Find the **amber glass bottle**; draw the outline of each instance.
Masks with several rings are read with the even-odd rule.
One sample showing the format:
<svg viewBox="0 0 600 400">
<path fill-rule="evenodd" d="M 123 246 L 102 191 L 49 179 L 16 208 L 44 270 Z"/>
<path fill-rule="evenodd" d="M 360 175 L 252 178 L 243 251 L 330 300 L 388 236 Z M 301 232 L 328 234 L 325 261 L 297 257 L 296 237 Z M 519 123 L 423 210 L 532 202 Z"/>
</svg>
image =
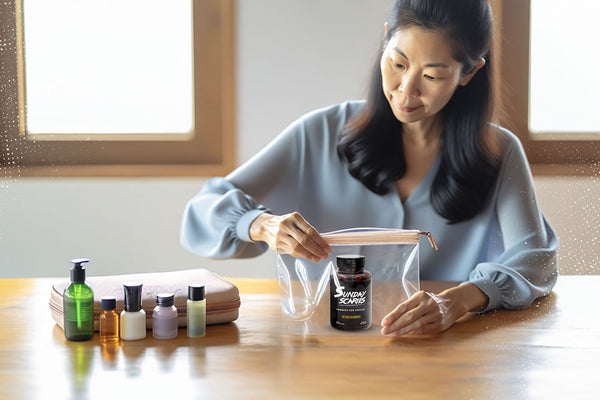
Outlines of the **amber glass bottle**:
<svg viewBox="0 0 600 400">
<path fill-rule="evenodd" d="M 116 299 L 113 297 L 103 297 L 101 300 L 102 308 L 102 312 L 99 317 L 99 337 L 101 343 L 114 343 L 119 341 L 119 315 L 115 312 L 116 304 Z"/>
</svg>

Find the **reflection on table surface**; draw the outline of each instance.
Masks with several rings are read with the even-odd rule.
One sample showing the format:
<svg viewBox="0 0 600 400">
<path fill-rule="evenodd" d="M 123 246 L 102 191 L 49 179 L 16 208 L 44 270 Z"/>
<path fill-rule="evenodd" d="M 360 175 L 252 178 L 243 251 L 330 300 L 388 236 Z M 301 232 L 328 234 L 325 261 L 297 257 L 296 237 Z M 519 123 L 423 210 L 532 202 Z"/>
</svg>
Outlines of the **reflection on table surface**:
<svg viewBox="0 0 600 400">
<path fill-rule="evenodd" d="M 337 332 L 326 335 L 299 335 L 292 333 L 281 314 L 276 280 L 232 279 L 242 293 L 241 317 L 233 323 L 208 327 L 206 338 L 188 338 L 184 329 L 180 329 L 178 338 L 171 340 L 155 340 L 149 330 L 146 340 L 124 341 L 114 345 L 100 345 L 97 334 L 88 342 L 68 342 L 51 318 L 48 307 L 51 279 L 0 279 L 0 399 L 67 399 L 143 397 L 150 398 L 190 396 L 197 399 L 262 398 L 496 398 L 500 399 L 529 398 L 600 398 L 600 390 L 595 381 L 600 366 L 600 319 L 594 298 L 600 287 L 600 276 L 561 276 L 554 292 L 524 311 L 500 311 L 482 315 L 469 315 L 443 334 L 424 337 L 389 338 L 376 335 L 355 335 Z M 424 282 L 423 287 L 434 290 L 445 283 Z"/>
</svg>

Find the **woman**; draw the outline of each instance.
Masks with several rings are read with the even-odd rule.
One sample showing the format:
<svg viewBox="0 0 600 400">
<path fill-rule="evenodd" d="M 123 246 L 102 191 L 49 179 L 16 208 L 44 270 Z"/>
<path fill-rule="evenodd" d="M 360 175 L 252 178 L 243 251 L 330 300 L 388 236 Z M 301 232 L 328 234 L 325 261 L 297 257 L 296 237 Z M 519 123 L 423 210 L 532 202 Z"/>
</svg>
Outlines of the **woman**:
<svg viewBox="0 0 600 400">
<path fill-rule="evenodd" d="M 367 101 L 351 101 L 308 113 L 290 126 L 257 155 L 225 178 L 212 178 L 186 208 L 182 230 L 182 245 L 191 251 L 207 257 L 254 257 L 269 248 L 313 261 L 325 259 L 332 251 L 318 232 L 363 226 L 431 230 L 440 246 L 438 253 L 423 245 L 419 272 L 423 279 L 457 281 L 462 284 L 433 295 L 420 291 L 388 314 L 382 321 L 382 334 L 396 335 L 443 332 L 467 312 L 485 312 L 499 308 L 524 308 L 551 291 L 557 276 L 557 238 L 537 206 L 530 170 L 521 145 L 512 133 L 490 123 L 492 104 L 490 56 L 493 21 L 486 0 L 396 0 L 386 30 L 382 51 L 375 68 Z"/>
</svg>

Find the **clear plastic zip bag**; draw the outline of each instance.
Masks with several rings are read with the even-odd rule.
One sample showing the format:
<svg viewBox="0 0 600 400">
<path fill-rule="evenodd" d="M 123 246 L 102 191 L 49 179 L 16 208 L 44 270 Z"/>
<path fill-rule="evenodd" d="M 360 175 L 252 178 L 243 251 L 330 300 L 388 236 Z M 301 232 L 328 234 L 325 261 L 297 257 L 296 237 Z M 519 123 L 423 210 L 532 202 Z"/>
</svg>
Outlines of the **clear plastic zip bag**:
<svg viewBox="0 0 600 400">
<path fill-rule="evenodd" d="M 419 290 L 419 244 L 421 235 L 426 235 L 433 248 L 438 248 L 430 233 L 416 230 L 387 229 L 383 228 L 354 228 L 321 234 L 323 238 L 328 242 L 332 250 L 330 257 L 319 262 L 314 262 L 284 254 L 277 254 L 277 271 L 280 290 L 281 306 L 288 330 L 293 334 L 308 335 L 342 334 L 347 331 L 353 334 L 380 334 L 381 320 L 399 304 L 407 299 Z M 356 291 L 347 290 L 349 275 L 341 272 L 337 262 L 347 262 L 347 259 L 362 259 L 366 273 L 357 278 Z M 346 327 L 344 320 L 351 322 Z M 365 280 L 371 281 L 365 286 Z M 340 306 L 341 302 L 345 302 L 344 306 Z"/>
</svg>

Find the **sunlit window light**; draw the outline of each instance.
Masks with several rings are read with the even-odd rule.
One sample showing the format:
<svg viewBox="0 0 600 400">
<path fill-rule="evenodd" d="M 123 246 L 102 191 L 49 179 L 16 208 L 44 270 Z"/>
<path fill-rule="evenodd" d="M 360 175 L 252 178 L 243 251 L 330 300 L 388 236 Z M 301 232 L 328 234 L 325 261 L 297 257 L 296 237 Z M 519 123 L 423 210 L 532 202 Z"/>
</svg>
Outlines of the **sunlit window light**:
<svg viewBox="0 0 600 400">
<path fill-rule="evenodd" d="M 191 0 L 180 0 L 168 2 L 155 0 L 23 0 L 23 24 L 27 134 L 75 134 L 190 133 L 194 127 L 192 4 Z"/>
</svg>

